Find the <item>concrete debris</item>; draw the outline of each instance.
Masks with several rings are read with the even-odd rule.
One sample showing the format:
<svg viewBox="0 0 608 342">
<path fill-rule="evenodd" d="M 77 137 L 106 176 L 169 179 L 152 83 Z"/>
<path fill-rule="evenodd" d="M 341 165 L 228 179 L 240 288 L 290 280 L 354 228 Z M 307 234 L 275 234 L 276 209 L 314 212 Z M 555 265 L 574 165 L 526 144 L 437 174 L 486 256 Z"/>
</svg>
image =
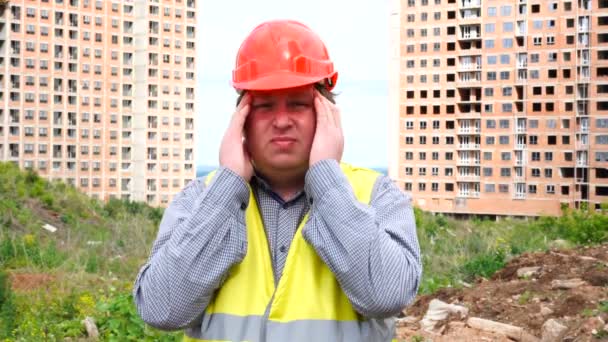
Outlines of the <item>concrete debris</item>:
<svg viewBox="0 0 608 342">
<path fill-rule="evenodd" d="M 87 332 L 88 337 L 94 340 L 98 340 L 99 338 L 99 334 L 98 329 L 93 318 L 87 316 L 83 321 L 82 319 L 82 324 L 84 325 Z"/>
<path fill-rule="evenodd" d="M 464 319 L 468 314 L 468 308 L 459 305 L 449 304 L 437 299 L 432 299 L 429 304 L 429 307 L 424 317 L 420 322 L 422 330 L 435 333 L 441 333 L 450 317 L 456 316 L 460 319 Z"/>
<path fill-rule="evenodd" d="M 571 289 L 586 285 L 586 282 L 579 278 L 575 278 L 571 279 L 567 279 L 565 280 L 557 279 L 552 281 L 551 284 L 551 288 L 554 289 Z"/>
<path fill-rule="evenodd" d="M 52 233 L 55 233 L 57 230 L 57 228 L 52 225 L 51 225 L 47 223 L 46 223 L 41 227 L 44 229 Z"/>
<path fill-rule="evenodd" d="M 549 319 L 544 323 L 542 327 L 542 331 L 541 342 L 547 342 L 560 341 L 564 336 L 567 330 L 567 326 L 560 323 L 555 319 Z"/>
<path fill-rule="evenodd" d="M 527 277 L 527 278 L 535 276 L 539 274 L 541 267 L 522 267 L 517 270 L 517 276 L 520 278 Z"/>
</svg>

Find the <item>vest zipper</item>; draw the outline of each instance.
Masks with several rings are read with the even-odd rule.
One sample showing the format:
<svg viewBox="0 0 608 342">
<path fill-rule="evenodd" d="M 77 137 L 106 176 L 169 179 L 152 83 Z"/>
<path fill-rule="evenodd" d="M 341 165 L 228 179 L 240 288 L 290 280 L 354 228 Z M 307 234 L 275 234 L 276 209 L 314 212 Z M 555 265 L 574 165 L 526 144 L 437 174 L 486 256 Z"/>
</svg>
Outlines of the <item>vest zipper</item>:
<svg viewBox="0 0 608 342">
<path fill-rule="evenodd" d="M 262 327 L 261 331 L 260 342 L 266 342 L 267 330 L 267 324 L 269 321 L 269 317 L 270 311 L 276 292 L 276 287 L 274 291 L 270 300 L 265 310 L 262 320 Z"/>
</svg>

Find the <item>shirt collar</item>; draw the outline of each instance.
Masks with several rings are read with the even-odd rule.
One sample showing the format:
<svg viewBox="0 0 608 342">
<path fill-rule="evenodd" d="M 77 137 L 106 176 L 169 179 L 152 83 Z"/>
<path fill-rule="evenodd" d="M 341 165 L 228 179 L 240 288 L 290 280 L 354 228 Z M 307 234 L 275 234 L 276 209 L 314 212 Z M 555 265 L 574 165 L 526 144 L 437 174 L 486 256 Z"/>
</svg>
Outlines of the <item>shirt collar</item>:
<svg viewBox="0 0 608 342">
<path fill-rule="evenodd" d="M 305 191 L 302 190 L 295 194 L 291 200 L 285 201 L 281 196 L 274 192 L 267 181 L 259 174 L 255 173 L 252 178 L 251 183 L 252 185 L 265 192 L 272 198 L 276 201 L 283 206 L 287 205 L 288 206 L 296 202 L 301 199 L 305 195 Z"/>
</svg>

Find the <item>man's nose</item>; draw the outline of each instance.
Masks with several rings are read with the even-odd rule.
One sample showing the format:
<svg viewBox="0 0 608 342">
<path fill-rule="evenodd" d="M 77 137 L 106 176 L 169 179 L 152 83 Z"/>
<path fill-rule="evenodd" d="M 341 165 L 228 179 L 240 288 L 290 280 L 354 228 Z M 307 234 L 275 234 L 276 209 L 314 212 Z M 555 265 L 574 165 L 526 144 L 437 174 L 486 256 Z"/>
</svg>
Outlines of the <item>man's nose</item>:
<svg viewBox="0 0 608 342">
<path fill-rule="evenodd" d="M 274 122 L 273 122 L 275 126 L 280 128 L 290 126 L 292 123 L 291 116 L 286 107 L 282 106 L 280 106 L 275 114 L 274 118 Z"/>
</svg>

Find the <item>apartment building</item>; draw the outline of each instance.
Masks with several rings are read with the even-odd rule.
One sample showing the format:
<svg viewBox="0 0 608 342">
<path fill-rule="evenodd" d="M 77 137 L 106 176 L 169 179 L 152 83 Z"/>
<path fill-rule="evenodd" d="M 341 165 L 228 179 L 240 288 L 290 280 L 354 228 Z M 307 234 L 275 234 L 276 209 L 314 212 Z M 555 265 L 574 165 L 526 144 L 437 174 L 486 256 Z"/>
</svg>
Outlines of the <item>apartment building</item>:
<svg viewBox="0 0 608 342">
<path fill-rule="evenodd" d="M 163 206 L 188 182 L 195 177 L 194 154 L 196 0 L 128 0 L 124 1 L 78 0 L 11 0 L 0 18 L 0 160 L 13 161 L 23 168 L 34 168 L 45 178 L 62 180 L 99 199 L 122 198 Z"/>
<path fill-rule="evenodd" d="M 534 216 L 539 215 L 558 215 L 563 206 L 598 208 L 608 197 L 608 0 L 402 0 L 392 1 L 391 21 L 390 158 L 389 173 L 405 191 L 412 193 L 415 205 L 432 212 L 459 214 Z"/>
</svg>

